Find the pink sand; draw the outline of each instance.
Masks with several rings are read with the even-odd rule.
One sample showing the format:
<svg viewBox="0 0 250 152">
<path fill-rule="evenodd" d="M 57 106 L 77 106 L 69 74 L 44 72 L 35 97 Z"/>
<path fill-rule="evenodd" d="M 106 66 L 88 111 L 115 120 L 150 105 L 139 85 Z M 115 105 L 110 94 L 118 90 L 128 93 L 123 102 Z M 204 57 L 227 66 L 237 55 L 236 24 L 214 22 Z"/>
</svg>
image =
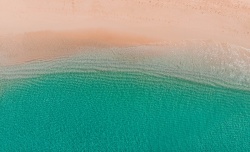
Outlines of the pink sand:
<svg viewBox="0 0 250 152">
<path fill-rule="evenodd" d="M 237 45 L 243 48 L 250 48 L 250 0 L 158 0 L 134 0 L 130 1 L 122 0 L 53 0 L 55 1 L 47 0 L 0 0 L 0 65 L 18 64 L 33 60 L 47 60 L 67 55 L 70 55 L 80 51 L 79 48 L 84 46 L 93 45 L 102 47 L 107 46 L 120 46 L 142 45 L 154 43 L 188 41 L 201 41 Z M 171 45 L 177 43 L 168 43 Z"/>
</svg>

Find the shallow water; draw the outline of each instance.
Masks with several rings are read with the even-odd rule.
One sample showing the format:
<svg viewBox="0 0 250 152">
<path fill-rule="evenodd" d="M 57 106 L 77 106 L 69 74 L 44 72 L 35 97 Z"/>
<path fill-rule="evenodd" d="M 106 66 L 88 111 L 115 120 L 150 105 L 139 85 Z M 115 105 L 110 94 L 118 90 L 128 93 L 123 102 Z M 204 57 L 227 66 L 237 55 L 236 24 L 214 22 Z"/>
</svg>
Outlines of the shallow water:
<svg viewBox="0 0 250 152">
<path fill-rule="evenodd" d="M 232 89 L 221 86 L 213 86 L 168 76 L 159 77 L 139 72 L 130 72 L 101 71 L 97 72 L 66 72 L 62 73 L 46 74 L 35 77 L 25 78 L 5 79 L 1 80 L 0 97 L 0 151 L 250 151 L 250 92 L 237 89 Z"/>
</svg>

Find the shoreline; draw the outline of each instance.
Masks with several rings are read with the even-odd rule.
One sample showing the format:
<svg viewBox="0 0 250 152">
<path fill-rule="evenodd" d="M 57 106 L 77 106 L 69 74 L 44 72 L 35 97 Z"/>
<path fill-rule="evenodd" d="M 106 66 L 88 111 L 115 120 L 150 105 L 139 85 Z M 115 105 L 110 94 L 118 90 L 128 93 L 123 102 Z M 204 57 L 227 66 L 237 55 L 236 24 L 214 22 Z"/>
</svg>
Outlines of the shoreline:
<svg viewBox="0 0 250 152">
<path fill-rule="evenodd" d="M 142 73 L 159 77 L 163 77 L 170 76 L 192 81 L 213 85 L 216 85 L 245 90 L 250 90 L 250 52 L 247 50 L 243 50 L 239 47 L 222 44 L 215 44 L 211 43 L 210 46 L 201 41 L 199 46 L 197 43 L 188 43 L 189 47 L 186 47 L 188 42 L 183 42 L 182 44 L 178 44 L 179 47 L 160 44 L 156 45 L 146 45 L 122 48 L 120 47 L 108 47 L 100 49 L 99 47 L 84 47 L 85 50 L 71 56 L 64 57 L 46 61 L 42 60 L 37 60 L 23 64 L 8 66 L 0 66 L 0 70 L 1 72 L 0 77 L 2 80 L 7 79 L 11 79 L 35 77 L 45 74 L 76 72 L 115 71 L 129 71 Z M 202 50 L 204 44 L 206 44 L 206 51 Z M 155 51 L 159 52 L 159 54 L 155 55 Z M 220 49 L 224 47 L 224 51 Z"/>
<path fill-rule="evenodd" d="M 224 1 L 199 1 L 185 0 L 180 3 L 173 0 L 166 1 L 162 0 L 156 1 L 125 1 L 119 0 L 114 2 L 110 0 L 105 1 L 99 0 L 94 1 L 86 0 L 87 1 L 80 0 L 72 2 L 71 0 L 59 1 L 51 1 L 47 0 L 43 1 L 15 0 L 11 2 L 7 0 L 0 1 L 0 17 L 3 22 L 0 26 L 0 78 L 13 78 L 12 76 L 22 76 L 22 71 L 26 75 L 37 73 L 50 72 L 54 70 L 70 70 L 76 68 L 82 69 L 86 68 L 83 63 L 92 59 L 90 66 L 93 65 L 97 68 L 121 68 L 140 69 L 147 68 L 155 70 L 161 74 L 171 74 L 187 76 L 204 79 L 204 81 L 207 75 L 211 79 L 217 79 L 235 84 L 250 87 L 250 81 L 250 4 L 246 0 Z M 101 63 L 102 59 L 110 62 Z M 31 71 L 25 71 L 26 68 Z M 51 67 L 55 69 L 48 69 Z"/>
<path fill-rule="evenodd" d="M 227 49 L 226 46 L 234 47 L 245 51 L 240 55 L 244 58 L 244 54 L 248 54 L 245 57 L 249 57 L 250 49 L 237 43 L 220 42 L 220 41 L 201 39 L 194 39 L 166 40 L 154 39 L 150 37 L 146 37 L 141 35 L 135 35 L 131 33 L 124 33 L 120 32 L 119 34 L 111 30 L 110 31 L 97 29 L 90 29 L 92 30 L 74 31 L 46 31 L 34 32 L 22 34 L 11 36 L 0 37 L 0 66 L 9 66 L 21 64 L 38 60 L 48 61 L 62 57 L 68 57 L 80 53 L 84 53 L 86 48 L 91 47 L 95 47 L 101 49 L 116 47 L 121 49 L 129 47 L 135 47 L 157 45 L 163 45 L 173 49 L 180 48 L 186 50 L 193 47 L 197 44 L 198 45 L 202 44 L 204 46 L 203 50 L 206 50 L 206 47 L 213 45 L 216 48 L 218 44 L 221 45 L 222 52 L 223 54 L 223 49 Z M 167 53 L 168 53 L 169 49 L 164 52 L 164 50 L 159 51 L 149 51 L 152 57 Z M 189 52 L 183 52 L 186 56 Z M 180 51 L 175 52 L 179 53 Z"/>
<path fill-rule="evenodd" d="M 21 64 L 27 62 L 37 60 L 42 60 L 46 61 L 57 58 L 70 56 L 85 50 L 80 50 L 79 48 L 95 46 L 102 48 L 113 46 L 111 47 L 126 47 L 130 46 L 143 45 L 151 43 L 155 41 L 149 38 L 134 35 L 127 33 L 116 33 L 110 30 L 111 31 L 96 29 L 88 29 L 90 30 L 76 31 L 49 31 L 31 32 L 12 36 L 8 36 L 0 38 L 1 45 L 0 48 L 0 57 L 4 59 L 0 61 L 0 65 L 5 66 Z"/>
</svg>

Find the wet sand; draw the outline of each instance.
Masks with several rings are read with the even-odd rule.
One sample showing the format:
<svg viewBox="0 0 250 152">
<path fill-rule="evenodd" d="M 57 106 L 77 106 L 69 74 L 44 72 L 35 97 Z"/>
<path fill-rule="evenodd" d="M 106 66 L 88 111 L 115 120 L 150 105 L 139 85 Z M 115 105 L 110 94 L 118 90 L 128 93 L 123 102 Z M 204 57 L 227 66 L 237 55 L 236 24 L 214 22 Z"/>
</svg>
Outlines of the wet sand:
<svg viewBox="0 0 250 152">
<path fill-rule="evenodd" d="M 179 1 L 170 0 L 166 1 L 162 0 L 154 1 L 147 0 L 139 1 L 138 0 L 132 1 L 120 0 L 116 1 L 108 0 L 104 1 L 98 0 L 85 1 L 81 0 L 67 0 L 61 1 L 57 0 L 53 1 L 46 0 L 42 1 L 20 0 L 2 0 L 0 3 L 0 17 L 1 21 L 0 30 L 0 65 L 14 65 L 36 60 L 49 60 L 60 57 L 72 55 L 78 52 L 84 51 L 84 47 L 89 46 L 105 47 L 109 46 L 114 47 L 122 47 L 164 43 L 174 47 L 180 42 L 187 41 L 202 41 L 209 44 L 212 42 L 215 44 L 235 45 L 243 48 L 242 58 L 249 57 L 248 51 L 250 47 L 250 3 L 246 0 L 236 0 L 232 1 L 228 0 L 216 1 L 201 0 L 193 1 L 189 0 Z M 162 54 L 156 51 L 151 54 Z"/>
</svg>

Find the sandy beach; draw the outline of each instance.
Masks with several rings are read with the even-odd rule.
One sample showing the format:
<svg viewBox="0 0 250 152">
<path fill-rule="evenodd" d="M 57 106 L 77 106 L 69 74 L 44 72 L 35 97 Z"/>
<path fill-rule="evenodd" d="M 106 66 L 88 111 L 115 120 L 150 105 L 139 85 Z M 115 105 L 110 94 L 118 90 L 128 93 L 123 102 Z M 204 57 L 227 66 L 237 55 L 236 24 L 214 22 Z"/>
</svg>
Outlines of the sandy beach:
<svg viewBox="0 0 250 152">
<path fill-rule="evenodd" d="M 118 47 L 135 46 L 164 43 L 175 46 L 178 42 L 187 41 L 202 41 L 205 43 L 210 42 L 240 46 L 246 52 L 242 53 L 243 58 L 250 56 L 246 51 L 250 49 L 250 2 L 247 0 L 223 0 L 219 1 L 197 0 L 190 0 L 178 1 L 170 0 L 166 1 L 162 0 L 153 1 L 147 0 L 140 1 L 138 0 L 131 1 L 121 0 L 116 1 L 110 0 L 91 0 L 87 1 L 81 0 L 58 0 L 52 1 L 46 0 L 42 1 L 20 0 L 2 0 L 0 3 L 0 65 L 14 65 L 36 60 L 49 60 L 60 57 L 71 55 L 77 52 L 84 51 L 83 47 L 88 46 L 96 46 L 100 47 L 113 46 Z"/>
<path fill-rule="evenodd" d="M 250 152 L 250 20 L 250 0 L 0 0 L 0 152 L 31 151 L 85 151 L 90 152 L 101 151 L 128 151 L 213 152 Z"/>
</svg>

